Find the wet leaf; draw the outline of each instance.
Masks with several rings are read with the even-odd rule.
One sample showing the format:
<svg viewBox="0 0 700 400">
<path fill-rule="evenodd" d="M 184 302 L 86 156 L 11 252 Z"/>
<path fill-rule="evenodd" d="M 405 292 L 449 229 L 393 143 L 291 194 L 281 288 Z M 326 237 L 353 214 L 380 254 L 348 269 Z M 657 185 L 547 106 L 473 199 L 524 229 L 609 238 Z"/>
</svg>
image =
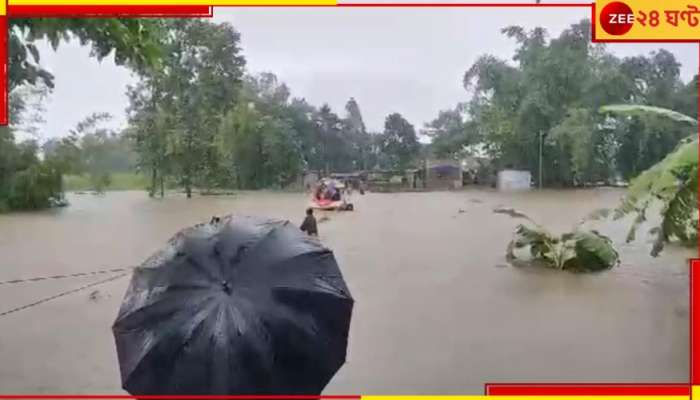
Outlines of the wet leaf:
<svg viewBox="0 0 700 400">
<path fill-rule="evenodd" d="M 552 268 L 559 269 L 596 271 L 610 268 L 619 263 L 619 256 L 610 239 L 596 231 L 577 231 L 565 233 L 558 237 L 553 235 L 542 228 L 530 228 L 520 224 L 516 229 L 513 240 L 509 243 L 506 253 L 507 260 L 511 262 L 518 260 L 513 249 L 529 246 L 533 261 L 542 263 Z"/>
</svg>

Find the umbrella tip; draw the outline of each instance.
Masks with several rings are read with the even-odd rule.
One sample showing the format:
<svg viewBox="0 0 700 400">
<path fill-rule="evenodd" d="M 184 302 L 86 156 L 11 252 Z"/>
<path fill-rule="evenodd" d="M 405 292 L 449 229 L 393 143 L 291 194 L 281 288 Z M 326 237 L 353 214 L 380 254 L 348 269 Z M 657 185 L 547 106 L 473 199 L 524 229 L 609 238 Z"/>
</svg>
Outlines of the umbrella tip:
<svg viewBox="0 0 700 400">
<path fill-rule="evenodd" d="M 223 282 L 222 280 L 222 287 L 223 291 L 227 294 L 231 294 L 232 290 L 228 281 L 224 280 Z"/>
</svg>

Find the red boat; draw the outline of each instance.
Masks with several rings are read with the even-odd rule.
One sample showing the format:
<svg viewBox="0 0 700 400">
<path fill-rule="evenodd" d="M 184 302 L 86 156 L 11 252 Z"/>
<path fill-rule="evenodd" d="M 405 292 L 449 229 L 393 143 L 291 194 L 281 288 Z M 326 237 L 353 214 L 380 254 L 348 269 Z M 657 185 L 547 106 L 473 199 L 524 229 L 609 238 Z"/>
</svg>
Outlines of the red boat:
<svg viewBox="0 0 700 400">
<path fill-rule="evenodd" d="M 349 199 L 349 192 L 343 183 L 332 179 L 321 179 L 312 192 L 310 207 L 314 209 L 325 210 L 352 211 L 354 210 L 354 206 Z"/>
</svg>

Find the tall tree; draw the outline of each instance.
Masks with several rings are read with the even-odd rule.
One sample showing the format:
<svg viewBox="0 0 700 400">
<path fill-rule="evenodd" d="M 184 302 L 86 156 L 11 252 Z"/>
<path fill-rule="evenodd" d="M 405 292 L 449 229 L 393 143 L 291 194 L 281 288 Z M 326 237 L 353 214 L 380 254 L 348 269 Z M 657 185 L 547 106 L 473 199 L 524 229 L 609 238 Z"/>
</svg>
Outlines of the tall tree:
<svg viewBox="0 0 700 400">
<path fill-rule="evenodd" d="M 343 128 L 341 119 L 333 112 L 328 104 L 323 104 L 314 117 L 314 121 L 319 132 L 322 157 L 323 169 L 326 174 L 340 169 L 343 162 L 343 150 L 341 134 Z"/>
<path fill-rule="evenodd" d="M 464 78 L 465 87 L 471 95 L 465 120 L 472 124 L 470 129 L 497 166 L 531 170 L 536 177 L 542 167 L 542 184 L 567 186 L 615 179 L 618 174 L 629 179 L 659 161 L 674 148 L 683 134 L 679 128 L 662 119 L 648 116 L 644 122 L 638 116 L 615 120 L 609 120 L 597 113 L 597 108 L 607 103 L 625 103 L 648 104 L 671 107 L 675 104 L 686 110 L 696 108 L 697 100 L 680 80 L 678 63 L 670 52 L 662 50 L 643 56 L 620 59 L 609 53 L 604 46 L 590 43 L 590 23 L 585 20 L 572 25 L 551 41 L 542 27 L 529 30 L 517 26 L 504 28 L 502 33 L 518 42 L 512 64 L 488 55 L 480 57 L 466 72 Z M 443 153 L 456 152 L 463 142 L 445 143 L 435 139 L 434 148 L 441 148 Z M 442 123 L 440 117 L 434 123 Z"/>
<path fill-rule="evenodd" d="M 163 101 L 159 90 L 151 80 L 142 77 L 142 81 L 128 88 L 129 106 L 127 110 L 129 124 L 125 132 L 135 146 L 135 150 L 138 155 L 137 167 L 142 173 L 150 175 L 149 196 L 154 197 L 160 187 L 160 197 L 164 197 L 165 185 L 165 180 L 172 169 L 173 160 L 172 156 L 173 148 L 172 144 L 173 116 L 166 111 L 163 104 L 158 103 Z"/>
<path fill-rule="evenodd" d="M 169 156 L 168 171 L 176 176 L 177 180 L 185 189 L 187 196 L 191 197 L 193 185 L 207 186 L 214 182 L 219 174 L 215 136 L 223 116 L 235 106 L 239 94 L 245 61 L 240 52 L 238 32 L 228 23 L 217 24 L 202 20 L 177 20 L 169 22 L 165 28 L 168 34 L 162 45 L 166 54 L 163 60 L 161 69 L 144 73 L 142 83 L 145 88 L 140 92 L 144 99 L 132 102 L 132 112 L 149 114 L 144 120 L 160 123 L 160 129 L 167 131 L 167 144 Z M 142 153 L 153 148 L 163 149 L 162 140 L 151 146 L 142 146 Z M 153 161 L 155 157 L 144 154 L 143 159 Z"/>
<path fill-rule="evenodd" d="M 425 124 L 421 134 L 432 139 L 430 149 L 435 156 L 442 158 L 457 158 L 461 156 L 468 155 L 470 146 L 479 142 L 477 127 L 473 121 L 466 121 L 467 104 L 458 104 L 455 108 L 447 110 L 442 110 L 435 119 Z"/>
<path fill-rule="evenodd" d="M 42 82 L 53 89 L 53 75 L 39 65 L 40 53 L 35 43 L 39 40 L 46 39 L 55 50 L 61 42 L 76 39 L 82 44 L 91 46 L 93 56 L 102 59 L 114 51 L 116 63 L 140 70 L 156 66 L 161 55 L 162 24 L 164 20 L 131 18 L 118 19 L 106 18 L 13 18 L 9 20 L 9 62 L 8 77 L 10 91 L 26 83 L 32 85 Z"/>
<path fill-rule="evenodd" d="M 382 151 L 388 156 L 389 167 L 395 169 L 404 169 L 410 166 L 418 154 L 420 147 L 414 127 L 402 116 L 398 113 L 393 113 L 386 117 L 383 135 Z"/>
<path fill-rule="evenodd" d="M 351 97 L 348 101 L 345 106 L 346 115 L 344 119 L 344 129 L 346 140 L 350 143 L 347 147 L 351 152 L 350 157 L 352 160 L 352 165 L 345 166 L 354 170 L 359 169 L 366 170 L 369 165 L 369 160 L 371 149 L 371 138 L 368 133 L 357 101 Z"/>
</svg>

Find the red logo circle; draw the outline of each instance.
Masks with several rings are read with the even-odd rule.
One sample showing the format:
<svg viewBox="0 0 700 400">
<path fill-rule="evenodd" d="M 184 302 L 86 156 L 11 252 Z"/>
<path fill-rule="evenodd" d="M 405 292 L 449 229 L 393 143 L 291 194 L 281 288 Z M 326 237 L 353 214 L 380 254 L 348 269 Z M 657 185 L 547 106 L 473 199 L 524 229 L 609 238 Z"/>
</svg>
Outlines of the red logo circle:
<svg viewBox="0 0 700 400">
<path fill-rule="evenodd" d="M 634 19 L 634 15 L 632 9 L 626 4 L 622 2 L 612 2 L 605 6 L 600 13 L 600 23 L 605 32 L 611 35 L 623 35 L 630 31 L 633 25 Z"/>
</svg>

